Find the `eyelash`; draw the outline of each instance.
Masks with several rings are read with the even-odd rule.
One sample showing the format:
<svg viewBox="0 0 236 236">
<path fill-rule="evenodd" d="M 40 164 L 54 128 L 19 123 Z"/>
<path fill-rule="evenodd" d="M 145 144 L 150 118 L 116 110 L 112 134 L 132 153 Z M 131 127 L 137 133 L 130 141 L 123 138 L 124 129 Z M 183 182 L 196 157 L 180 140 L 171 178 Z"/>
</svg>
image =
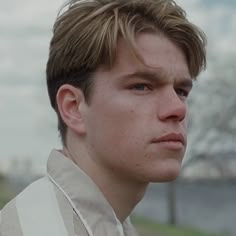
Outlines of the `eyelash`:
<svg viewBox="0 0 236 236">
<path fill-rule="evenodd" d="M 130 87 L 131 90 L 144 91 L 146 91 L 151 90 L 151 86 L 148 84 L 142 83 L 138 83 L 136 84 L 135 84 L 131 86 Z M 141 88 L 142 86 L 143 88 L 144 89 Z"/>
<path fill-rule="evenodd" d="M 137 91 L 144 92 L 152 90 L 151 85 L 146 83 L 138 83 L 136 84 L 135 84 L 129 87 L 129 89 Z M 177 95 L 183 99 L 187 99 L 188 95 L 189 95 L 189 91 L 188 91 L 185 89 L 179 88 L 175 90 Z"/>
<path fill-rule="evenodd" d="M 177 92 L 178 96 L 182 97 L 187 98 L 189 94 L 189 92 L 183 89 L 176 89 L 176 94 Z"/>
</svg>

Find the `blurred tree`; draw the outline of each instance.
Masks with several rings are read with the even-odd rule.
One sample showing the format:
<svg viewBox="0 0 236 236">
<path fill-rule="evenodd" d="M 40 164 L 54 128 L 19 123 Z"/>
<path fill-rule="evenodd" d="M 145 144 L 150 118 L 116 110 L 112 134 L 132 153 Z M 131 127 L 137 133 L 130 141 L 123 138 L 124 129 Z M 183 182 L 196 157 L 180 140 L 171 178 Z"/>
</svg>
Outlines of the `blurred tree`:
<svg viewBox="0 0 236 236">
<path fill-rule="evenodd" d="M 190 98 L 190 122 L 188 140 L 189 142 L 186 156 L 186 160 L 183 166 L 184 168 L 195 162 L 194 159 L 198 159 L 200 156 L 212 160 L 219 152 L 222 153 L 236 152 L 235 142 L 236 138 L 236 97 L 235 95 L 236 81 L 235 77 L 236 73 L 236 67 L 235 69 L 233 58 L 229 58 L 226 60 L 216 60 L 210 63 L 208 72 L 204 74 L 202 79 L 195 84 L 196 85 L 192 95 Z"/>
<path fill-rule="evenodd" d="M 199 161 L 203 161 L 216 170 L 217 170 L 218 176 L 227 177 L 233 176 L 232 169 L 230 168 L 232 156 L 236 160 L 236 148 L 235 144 L 236 136 L 236 97 L 235 93 L 236 85 L 236 81 L 235 77 L 236 73 L 236 69 L 234 60 L 235 56 L 233 56 L 223 60 L 222 58 L 217 59 L 211 58 L 207 71 L 200 80 L 195 83 L 195 87 L 189 100 L 189 105 L 190 109 L 189 113 L 188 148 L 183 166 L 183 171 L 194 164 Z M 168 198 L 168 223 L 173 224 L 177 224 L 176 199 L 176 182 L 172 182 L 168 184 L 167 200 Z M 227 155 L 229 160 L 225 160 Z"/>
</svg>

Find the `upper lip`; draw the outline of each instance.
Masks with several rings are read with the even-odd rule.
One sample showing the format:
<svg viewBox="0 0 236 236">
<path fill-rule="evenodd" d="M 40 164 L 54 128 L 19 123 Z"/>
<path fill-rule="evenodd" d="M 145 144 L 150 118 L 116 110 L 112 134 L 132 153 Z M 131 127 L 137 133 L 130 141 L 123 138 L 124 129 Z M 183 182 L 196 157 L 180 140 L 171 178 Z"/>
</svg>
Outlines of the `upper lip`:
<svg viewBox="0 0 236 236">
<path fill-rule="evenodd" d="M 186 144 L 186 140 L 183 134 L 179 133 L 170 133 L 166 134 L 158 138 L 153 139 L 152 142 L 156 143 L 161 142 L 169 142 L 167 141 L 172 142 L 170 141 L 175 142 L 180 142 L 184 145 Z"/>
</svg>

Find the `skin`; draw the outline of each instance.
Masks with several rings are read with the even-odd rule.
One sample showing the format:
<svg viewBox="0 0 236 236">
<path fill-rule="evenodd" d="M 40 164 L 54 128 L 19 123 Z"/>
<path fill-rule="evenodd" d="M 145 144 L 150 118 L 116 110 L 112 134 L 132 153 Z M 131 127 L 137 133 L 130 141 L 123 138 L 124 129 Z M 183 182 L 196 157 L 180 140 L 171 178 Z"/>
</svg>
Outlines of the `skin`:
<svg viewBox="0 0 236 236">
<path fill-rule="evenodd" d="M 94 84 L 91 102 L 87 104 L 81 91 L 69 85 L 64 85 L 58 90 L 57 99 L 59 110 L 64 121 L 68 125 L 67 144 L 63 151 L 67 157 L 71 159 L 93 179 L 113 208 L 119 220 L 123 222 L 143 196 L 149 182 L 164 182 L 173 180 L 178 176 L 186 147 L 187 106 L 186 101 L 192 85 L 192 81 L 184 54 L 176 45 L 163 35 L 146 33 L 136 37 L 137 48 L 144 61 L 145 65 L 135 58 L 123 40 L 119 40 L 115 64 L 110 69 L 100 66 L 94 74 Z M 168 134 L 183 136 L 182 142 L 174 140 L 162 141 L 157 140 Z"/>
</svg>

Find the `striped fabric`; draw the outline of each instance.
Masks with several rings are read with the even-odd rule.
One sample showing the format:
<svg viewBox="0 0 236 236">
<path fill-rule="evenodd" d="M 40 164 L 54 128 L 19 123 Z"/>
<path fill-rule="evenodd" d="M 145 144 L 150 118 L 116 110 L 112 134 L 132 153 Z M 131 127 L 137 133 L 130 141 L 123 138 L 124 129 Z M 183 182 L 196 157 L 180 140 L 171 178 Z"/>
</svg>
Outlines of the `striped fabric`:
<svg viewBox="0 0 236 236">
<path fill-rule="evenodd" d="M 63 156 L 60 152 L 53 150 L 49 158 L 47 169 L 48 175 L 30 185 L 14 199 L 5 206 L 0 214 L 0 236 L 137 236 L 136 232 L 128 219 L 121 225 L 114 213 L 111 207 L 97 187 L 89 177 L 71 161 Z"/>
</svg>

